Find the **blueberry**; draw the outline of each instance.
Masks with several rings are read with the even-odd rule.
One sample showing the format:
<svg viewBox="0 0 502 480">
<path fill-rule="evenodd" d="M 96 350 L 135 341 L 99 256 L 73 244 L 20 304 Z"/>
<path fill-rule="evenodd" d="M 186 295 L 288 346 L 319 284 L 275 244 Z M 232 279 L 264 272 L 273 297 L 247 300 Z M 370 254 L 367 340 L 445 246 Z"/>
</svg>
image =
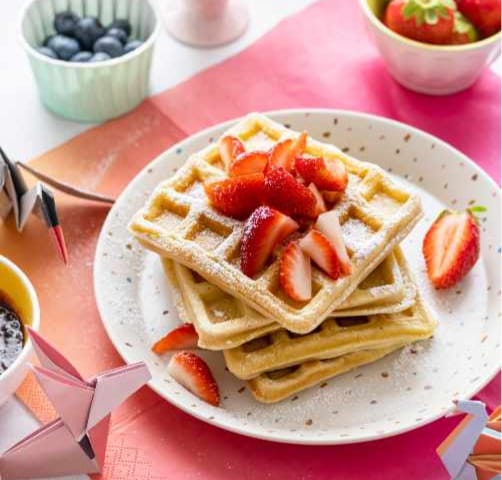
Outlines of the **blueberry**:
<svg viewBox="0 0 502 480">
<path fill-rule="evenodd" d="M 88 62 L 91 58 L 93 55 L 93 53 L 88 51 L 81 51 L 71 57 L 70 61 L 73 62 Z"/>
<path fill-rule="evenodd" d="M 117 57 L 123 55 L 123 47 L 121 42 L 117 38 L 110 36 L 104 36 L 97 40 L 94 45 L 94 53 L 102 52 L 106 53 L 112 57 Z"/>
<path fill-rule="evenodd" d="M 125 31 L 121 29 L 116 27 L 113 27 L 108 29 L 106 34 L 107 36 L 111 36 L 116 38 L 123 44 L 127 43 L 128 36 L 126 32 Z"/>
<path fill-rule="evenodd" d="M 124 54 L 132 51 L 139 47 L 143 44 L 143 42 L 139 40 L 133 40 L 126 43 L 126 45 L 124 47 Z"/>
<path fill-rule="evenodd" d="M 108 29 L 114 28 L 118 28 L 124 31 L 127 35 L 128 37 L 131 33 L 131 26 L 128 20 L 126 19 L 115 19 L 108 27 Z"/>
<path fill-rule="evenodd" d="M 79 43 L 73 38 L 58 34 L 53 36 L 48 42 L 47 46 L 56 53 L 59 58 L 63 60 L 68 60 L 80 50 Z"/>
<path fill-rule="evenodd" d="M 57 33 L 64 35 L 70 36 L 74 36 L 74 31 L 79 19 L 77 15 L 70 11 L 65 11 L 57 14 L 54 21 L 54 27 Z"/>
<path fill-rule="evenodd" d="M 78 21 L 74 31 L 74 35 L 80 43 L 83 49 L 87 50 L 91 50 L 96 40 L 101 37 L 105 34 L 105 30 L 98 19 L 94 17 L 84 17 Z"/>
<path fill-rule="evenodd" d="M 90 59 L 89 62 L 98 62 L 105 61 L 111 59 L 110 55 L 104 52 L 97 52 L 99 53 L 95 53 Z"/>
<path fill-rule="evenodd" d="M 56 59 L 58 59 L 58 57 L 56 53 L 51 49 L 48 47 L 41 46 L 43 47 L 38 47 L 36 50 L 43 55 Z"/>
</svg>

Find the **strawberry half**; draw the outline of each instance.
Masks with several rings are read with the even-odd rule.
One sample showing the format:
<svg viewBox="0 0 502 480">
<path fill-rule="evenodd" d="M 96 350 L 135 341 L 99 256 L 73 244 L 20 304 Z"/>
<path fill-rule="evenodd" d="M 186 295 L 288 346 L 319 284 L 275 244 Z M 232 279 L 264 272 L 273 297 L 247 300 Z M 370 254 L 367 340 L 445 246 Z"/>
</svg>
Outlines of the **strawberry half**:
<svg viewBox="0 0 502 480">
<path fill-rule="evenodd" d="M 248 276 L 252 277 L 261 271 L 271 254 L 276 245 L 289 235 L 298 229 L 298 225 L 294 220 L 278 211 L 267 206 L 261 206 L 254 211 L 247 221 L 244 227 L 240 250 L 241 258 L 241 271 Z"/>
<path fill-rule="evenodd" d="M 478 259 L 480 250 L 480 236 L 479 227 L 473 214 L 468 210 L 460 212 L 445 210 L 438 217 L 425 235 L 423 243 L 423 253 L 429 278 L 435 287 L 439 289 L 449 288 L 461 280 L 472 268 Z"/>
<path fill-rule="evenodd" d="M 234 162 L 230 164 L 228 172 L 231 177 L 255 173 L 262 173 L 266 166 L 269 158 L 267 152 L 255 151 L 245 152 L 238 155 Z"/>
<path fill-rule="evenodd" d="M 313 193 L 316 201 L 315 212 L 315 217 L 316 217 L 327 210 L 326 205 L 324 199 L 322 195 L 317 188 L 314 183 L 310 183 L 308 186 L 309 190 Z"/>
<path fill-rule="evenodd" d="M 295 167 L 299 175 L 302 176 L 307 183 L 314 183 L 319 190 L 324 190 L 342 192 L 346 189 L 348 182 L 348 175 L 344 165 L 341 161 L 333 159 L 325 159 L 321 157 L 300 157 L 295 158 Z"/>
<path fill-rule="evenodd" d="M 311 229 L 308 234 L 299 241 L 300 248 L 326 273 L 335 280 L 343 275 L 343 269 L 336 252 L 329 239 L 322 233 L 314 229 Z"/>
<path fill-rule="evenodd" d="M 307 137 L 307 132 L 303 131 L 296 139 L 286 139 L 277 143 L 269 152 L 269 165 L 275 167 L 281 167 L 289 171 L 293 170 L 295 159 L 296 157 L 304 153 L 306 147 Z"/>
<path fill-rule="evenodd" d="M 226 170 L 230 167 L 235 160 L 239 154 L 245 153 L 245 148 L 240 139 L 236 137 L 231 135 L 227 135 L 220 140 L 219 144 L 219 148 L 220 156 L 224 165 Z"/>
<path fill-rule="evenodd" d="M 308 301 L 312 296 L 312 292 L 311 283 L 312 279 L 311 274 L 311 266 L 309 257 L 302 251 L 297 242 L 290 242 L 287 247 L 283 250 L 280 263 L 279 277 L 279 281 L 282 288 L 289 297 L 296 301 Z"/>
<path fill-rule="evenodd" d="M 167 367 L 168 373 L 181 385 L 211 405 L 218 406 L 220 401 L 219 390 L 214 378 L 207 364 L 199 356 L 191 352 L 183 351 L 175 354 L 170 360 Z"/>
<path fill-rule="evenodd" d="M 223 214 L 238 219 L 242 220 L 246 218 L 263 202 L 264 196 L 264 177 L 262 173 L 257 174 L 245 175 L 218 180 L 206 183 L 204 187 L 207 196 L 213 207 Z"/>
<path fill-rule="evenodd" d="M 314 193 L 295 179 L 292 174 L 281 167 L 275 167 L 273 168 L 268 168 L 265 177 L 265 200 L 267 204 L 279 210 L 287 215 L 293 216 L 298 215 L 298 216 L 315 217 L 317 202 Z"/>
<path fill-rule="evenodd" d="M 152 351 L 158 354 L 162 354 L 168 351 L 172 350 L 196 348 L 198 343 L 198 335 L 193 325 L 187 323 L 177 327 L 169 332 L 152 346 Z"/>
<path fill-rule="evenodd" d="M 316 229 L 325 235 L 331 243 L 337 255 L 341 268 L 342 275 L 349 275 L 352 271 L 351 261 L 346 249 L 343 238 L 342 232 L 337 213 L 334 211 L 330 211 L 320 215 L 314 227 Z"/>
</svg>

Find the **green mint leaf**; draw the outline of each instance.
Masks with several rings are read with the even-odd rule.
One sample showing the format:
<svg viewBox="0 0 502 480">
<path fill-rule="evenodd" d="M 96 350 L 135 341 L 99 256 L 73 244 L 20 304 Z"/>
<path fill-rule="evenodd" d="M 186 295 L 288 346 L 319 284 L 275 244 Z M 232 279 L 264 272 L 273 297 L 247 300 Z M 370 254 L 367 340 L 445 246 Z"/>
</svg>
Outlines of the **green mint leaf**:
<svg viewBox="0 0 502 480">
<path fill-rule="evenodd" d="M 479 206 L 475 206 L 469 207 L 469 210 L 473 213 L 483 213 L 487 212 L 488 209 L 484 206 L 478 205 Z"/>
</svg>

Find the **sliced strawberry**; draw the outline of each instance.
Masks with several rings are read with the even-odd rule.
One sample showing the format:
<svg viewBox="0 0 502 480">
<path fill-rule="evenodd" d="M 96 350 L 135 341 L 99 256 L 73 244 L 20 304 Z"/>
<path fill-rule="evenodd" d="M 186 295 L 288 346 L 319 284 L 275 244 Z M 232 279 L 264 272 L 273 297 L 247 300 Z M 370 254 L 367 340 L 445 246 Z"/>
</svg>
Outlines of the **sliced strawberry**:
<svg viewBox="0 0 502 480">
<path fill-rule="evenodd" d="M 193 325 L 187 323 L 177 327 L 169 332 L 152 346 L 152 351 L 158 354 L 162 354 L 171 350 L 196 348 L 198 343 L 198 335 Z"/>
<path fill-rule="evenodd" d="M 341 268 L 342 275 L 347 275 L 351 273 L 352 269 L 351 262 L 344 243 L 341 227 L 339 222 L 338 215 L 335 211 L 330 211 L 320 215 L 314 227 L 316 229 L 325 235 L 331 243 L 337 255 Z"/>
<path fill-rule="evenodd" d="M 268 161 L 268 152 L 252 151 L 250 152 L 244 152 L 238 155 L 234 162 L 229 166 L 228 172 L 230 177 L 255 173 L 261 173 L 264 171 Z"/>
<path fill-rule="evenodd" d="M 307 186 L 312 192 L 313 193 L 316 200 L 315 215 L 316 217 L 321 214 L 321 213 L 326 212 L 326 205 L 323 197 L 315 185 L 315 184 L 311 183 Z"/>
<path fill-rule="evenodd" d="M 342 192 L 330 191 L 323 191 L 322 194 L 323 198 L 328 204 L 333 205 L 335 204 L 342 198 L 343 194 Z"/>
<path fill-rule="evenodd" d="M 312 191 L 297 181 L 292 174 L 281 167 L 268 168 L 265 177 L 265 199 L 266 203 L 275 208 L 288 215 L 295 216 L 295 215 L 311 217 L 315 217 L 316 209 L 316 199 Z"/>
<path fill-rule="evenodd" d="M 236 137 L 231 135 L 227 135 L 220 140 L 219 144 L 219 148 L 220 156 L 225 167 L 228 170 L 239 154 L 245 153 L 245 148 L 240 139 Z"/>
<path fill-rule="evenodd" d="M 298 156 L 304 153 L 306 146 L 307 136 L 307 132 L 303 131 L 296 139 L 286 139 L 277 143 L 269 152 L 270 157 L 269 162 L 270 166 L 282 167 L 288 171 L 293 169 L 296 156 Z"/>
<path fill-rule="evenodd" d="M 336 280 L 343 275 L 342 266 L 339 260 L 336 252 L 331 243 L 325 235 L 315 229 L 311 229 L 308 234 L 299 241 L 299 245 L 302 250 L 323 270 L 332 278 Z"/>
<path fill-rule="evenodd" d="M 172 356 L 168 364 L 167 371 L 177 382 L 203 400 L 212 405 L 218 406 L 220 401 L 219 390 L 214 378 L 208 366 L 203 359 L 194 353 L 185 351 L 181 351 Z"/>
<path fill-rule="evenodd" d="M 245 175 L 209 182 L 203 186 L 210 202 L 216 209 L 225 215 L 242 220 L 246 218 L 263 202 L 264 196 L 264 177 L 262 173 Z"/>
<path fill-rule="evenodd" d="M 295 167 L 298 173 L 309 183 L 311 182 L 315 184 L 319 190 L 324 190 L 342 192 L 346 189 L 348 182 L 348 175 L 344 165 L 341 161 L 333 159 L 325 159 L 321 157 L 300 157 L 295 158 Z"/>
<path fill-rule="evenodd" d="M 309 300 L 312 296 L 311 279 L 311 266 L 309 257 L 302 251 L 297 242 L 289 242 L 287 247 L 283 250 L 280 263 L 279 278 L 280 284 L 286 294 L 294 300 L 302 302 Z"/>
<path fill-rule="evenodd" d="M 298 229 L 298 225 L 294 220 L 278 211 L 266 206 L 261 206 L 254 211 L 247 221 L 244 227 L 240 250 L 241 258 L 241 268 L 242 272 L 250 277 L 252 277 L 261 271 L 266 263 L 276 245 L 289 235 Z"/>
<path fill-rule="evenodd" d="M 479 256 L 480 246 L 480 236 L 479 227 L 475 218 L 470 211 L 457 212 L 445 210 L 438 217 L 425 235 L 423 243 L 423 253 L 429 278 L 435 287 L 439 289 L 448 288 L 456 284 L 469 272 L 476 262 Z"/>
</svg>

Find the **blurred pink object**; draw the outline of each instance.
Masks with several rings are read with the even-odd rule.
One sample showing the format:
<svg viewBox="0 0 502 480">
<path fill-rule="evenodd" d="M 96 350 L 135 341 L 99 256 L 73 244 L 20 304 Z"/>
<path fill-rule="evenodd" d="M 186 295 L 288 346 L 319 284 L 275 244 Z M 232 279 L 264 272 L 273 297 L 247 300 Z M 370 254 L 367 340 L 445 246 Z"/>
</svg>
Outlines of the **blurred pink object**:
<svg viewBox="0 0 502 480">
<path fill-rule="evenodd" d="M 173 37 L 182 42 L 190 45 L 202 47 L 211 47 L 226 44 L 236 39 L 244 33 L 249 21 L 248 9 L 242 0 L 179 0 L 174 8 L 170 6 L 165 13 L 165 21 L 167 30 Z"/>
<path fill-rule="evenodd" d="M 107 371 L 85 381 L 72 364 L 40 335 L 28 327 L 29 333 L 42 367 L 34 366 L 33 369 L 38 381 L 61 416 L 29 435 L 0 456 L 0 479 L 7 480 L 48 477 L 100 472 L 103 465 L 110 420 L 110 412 L 142 386 L 151 378 L 146 365 L 142 362 Z"/>
</svg>

